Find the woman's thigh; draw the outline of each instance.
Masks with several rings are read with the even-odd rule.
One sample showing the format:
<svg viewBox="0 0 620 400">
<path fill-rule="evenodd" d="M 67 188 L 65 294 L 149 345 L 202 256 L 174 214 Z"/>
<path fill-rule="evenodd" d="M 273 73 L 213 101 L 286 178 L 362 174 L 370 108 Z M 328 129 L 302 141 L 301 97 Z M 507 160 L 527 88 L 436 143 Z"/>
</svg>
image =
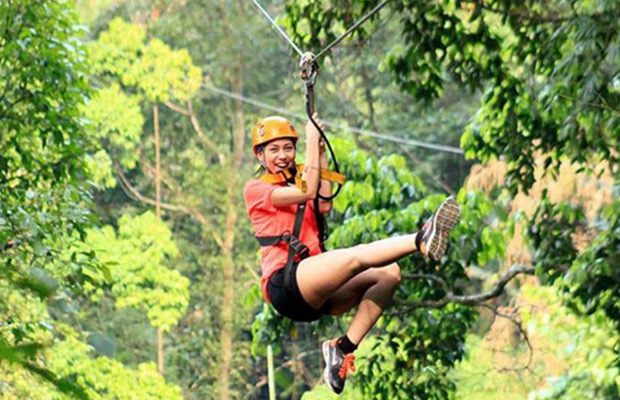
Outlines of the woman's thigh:
<svg viewBox="0 0 620 400">
<path fill-rule="evenodd" d="M 297 285 L 301 294 L 306 302 L 312 307 L 318 309 L 334 292 L 345 284 L 357 274 L 355 263 L 355 258 L 352 253 L 351 249 L 341 249 L 331 251 L 307 258 L 300 262 L 296 271 Z"/>
</svg>

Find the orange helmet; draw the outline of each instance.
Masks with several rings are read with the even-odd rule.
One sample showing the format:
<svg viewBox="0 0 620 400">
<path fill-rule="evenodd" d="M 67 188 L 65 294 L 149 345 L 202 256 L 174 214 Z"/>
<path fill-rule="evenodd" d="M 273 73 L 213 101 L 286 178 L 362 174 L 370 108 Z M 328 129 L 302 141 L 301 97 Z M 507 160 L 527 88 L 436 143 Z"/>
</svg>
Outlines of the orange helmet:
<svg viewBox="0 0 620 400">
<path fill-rule="evenodd" d="M 263 119 L 255 125 L 252 131 L 252 138 L 253 150 L 256 155 L 257 151 L 257 147 L 275 139 L 291 138 L 295 144 L 299 136 L 290 122 L 285 118 L 277 116 L 271 116 Z"/>
</svg>

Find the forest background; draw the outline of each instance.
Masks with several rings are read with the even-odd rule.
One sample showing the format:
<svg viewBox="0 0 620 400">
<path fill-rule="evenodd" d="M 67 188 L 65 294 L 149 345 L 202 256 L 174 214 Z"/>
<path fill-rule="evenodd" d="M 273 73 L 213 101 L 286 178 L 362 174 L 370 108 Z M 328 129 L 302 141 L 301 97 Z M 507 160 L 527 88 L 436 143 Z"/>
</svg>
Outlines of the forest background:
<svg viewBox="0 0 620 400">
<path fill-rule="evenodd" d="M 303 325 L 281 319 L 263 301 L 257 285 L 260 273 L 258 249 L 245 214 L 241 187 L 257 170 L 248 139 L 252 124 L 265 115 L 284 114 L 301 130 L 306 117 L 296 55 L 249 1 L 7 0 L 0 2 L 0 399 L 269 399 L 268 358 L 272 353 L 275 395 L 282 399 L 324 399 L 333 397 L 321 382 L 319 341 L 339 335 L 350 316 Z M 620 399 L 619 339 L 620 255 L 620 5 L 615 0 L 489 1 L 393 1 L 321 61 L 316 104 L 348 180 L 330 213 L 330 249 L 417 230 L 446 195 L 455 195 L 463 208 L 463 220 L 450 237 L 452 246 L 442 263 L 432 263 L 417 255 L 402 261 L 403 276 L 393 304 L 358 351 L 358 367 L 341 399 Z M 377 4 L 364 0 L 265 2 L 266 8 L 300 47 L 318 51 Z"/>
</svg>

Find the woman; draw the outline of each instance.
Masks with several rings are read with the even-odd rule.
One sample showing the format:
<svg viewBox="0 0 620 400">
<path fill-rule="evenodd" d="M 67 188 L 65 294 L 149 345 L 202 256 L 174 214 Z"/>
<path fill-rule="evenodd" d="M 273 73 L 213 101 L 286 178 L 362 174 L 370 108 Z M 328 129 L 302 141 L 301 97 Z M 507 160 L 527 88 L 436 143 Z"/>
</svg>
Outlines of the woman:
<svg viewBox="0 0 620 400">
<path fill-rule="evenodd" d="M 244 196 L 247 210 L 257 238 L 262 246 L 262 272 L 261 287 L 265 297 L 281 315 L 297 321 L 314 321 L 325 315 L 340 315 L 357 306 L 357 311 L 349 328 L 344 336 L 323 342 L 322 349 L 326 365 L 324 376 L 325 382 L 335 393 L 343 391 L 347 370 L 355 370 L 353 352 L 378 319 L 391 300 L 400 279 L 400 269 L 396 261 L 418 250 L 437 261 L 445 252 L 448 234 L 460 218 L 460 209 L 452 197 L 445 200 L 420 232 L 381 240 L 344 249 L 322 252 L 319 237 L 319 221 L 314 212 L 322 214 L 331 211 L 332 203 L 321 199 L 331 196 L 331 183 L 321 179 L 320 172 L 329 166 L 319 132 L 309 120 L 306 126 L 306 159 L 303 171 L 305 190 L 294 184 L 297 133 L 289 121 L 281 117 L 266 117 L 255 126 L 252 133 L 253 149 L 263 173 L 260 179 L 252 179 L 244 187 Z M 296 215 L 301 222 L 297 236 L 294 231 Z M 282 176 L 289 176 L 289 182 L 278 178 Z"/>
</svg>

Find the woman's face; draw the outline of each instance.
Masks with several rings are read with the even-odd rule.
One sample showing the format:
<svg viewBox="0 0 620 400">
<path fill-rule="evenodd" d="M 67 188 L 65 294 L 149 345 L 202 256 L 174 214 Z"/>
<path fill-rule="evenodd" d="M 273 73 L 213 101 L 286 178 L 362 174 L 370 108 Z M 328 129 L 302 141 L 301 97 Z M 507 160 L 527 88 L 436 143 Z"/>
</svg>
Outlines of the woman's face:
<svg viewBox="0 0 620 400">
<path fill-rule="evenodd" d="M 263 150 L 258 152 L 257 157 L 270 173 L 276 173 L 294 166 L 296 152 L 294 143 L 292 139 L 285 138 L 283 139 L 277 139 L 267 143 Z"/>
</svg>

